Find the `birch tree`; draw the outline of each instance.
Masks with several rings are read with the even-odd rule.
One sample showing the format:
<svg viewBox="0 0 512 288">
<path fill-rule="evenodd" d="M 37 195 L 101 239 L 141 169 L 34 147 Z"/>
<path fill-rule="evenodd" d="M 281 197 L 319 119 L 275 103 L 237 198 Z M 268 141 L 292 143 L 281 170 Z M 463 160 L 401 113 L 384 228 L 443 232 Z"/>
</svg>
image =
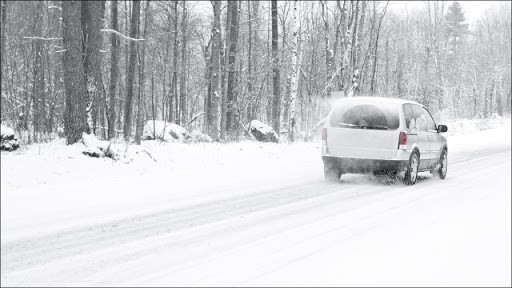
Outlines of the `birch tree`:
<svg viewBox="0 0 512 288">
<path fill-rule="evenodd" d="M 292 61 L 291 78 L 290 111 L 289 136 L 291 141 L 295 141 L 295 137 L 296 111 L 296 103 L 298 83 L 298 71 L 299 67 L 298 62 L 298 48 L 299 28 L 297 17 L 298 12 L 297 9 L 297 0 L 293 1 L 292 19 L 292 23 L 291 27 L 292 31 Z"/>
<path fill-rule="evenodd" d="M 272 125 L 275 132 L 280 136 L 280 112 L 281 108 L 280 85 L 280 73 L 278 47 L 278 23 L 277 0 L 271 0 L 272 10 L 272 17 L 271 15 L 272 23 L 272 47 L 273 87 L 272 115 Z"/>
</svg>

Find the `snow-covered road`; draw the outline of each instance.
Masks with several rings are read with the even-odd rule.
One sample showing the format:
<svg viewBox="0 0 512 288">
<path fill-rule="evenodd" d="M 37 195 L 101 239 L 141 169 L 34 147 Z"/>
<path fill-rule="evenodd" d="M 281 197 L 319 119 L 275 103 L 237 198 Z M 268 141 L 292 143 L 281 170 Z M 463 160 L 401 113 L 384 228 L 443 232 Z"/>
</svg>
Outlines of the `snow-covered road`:
<svg viewBox="0 0 512 288">
<path fill-rule="evenodd" d="M 325 182 L 317 143 L 279 144 L 236 143 L 227 149 L 202 146 L 151 147 L 157 163 L 150 160 L 123 164 L 77 156 L 55 157 L 55 146 L 44 146 L 42 152 L 34 148 L 21 155 L 2 154 L 1 286 L 332 286 L 511 286 L 511 142 L 510 119 L 504 127 L 449 137 L 449 159 L 448 176 L 444 181 L 423 172 L 415 186 L 405 186 L 398 180 L 370 175 L 343 175 L 339 183 Z M 196 154 L 195 159 L 179 161 L 181 155 Z"/>
</svg>

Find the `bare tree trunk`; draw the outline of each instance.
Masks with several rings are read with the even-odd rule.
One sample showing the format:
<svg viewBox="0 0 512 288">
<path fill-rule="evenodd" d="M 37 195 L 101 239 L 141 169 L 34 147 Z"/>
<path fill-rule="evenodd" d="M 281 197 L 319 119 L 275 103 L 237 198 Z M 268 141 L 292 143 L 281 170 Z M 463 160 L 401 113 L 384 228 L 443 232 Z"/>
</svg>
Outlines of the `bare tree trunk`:
<svg viewBox="0 0 512 288">
<path fill-rule="evenodd" d="M 347 44 L 347 39 L 346 35 L 348 30 L 347 25 L 347 17 L 346 0 L 343 1 L 343 6 L 340 5 L 340 1 L 338 0 L 337 3 L 337 7 L 341 14 L 340 19 L 341 32 L 340 39 L 341 39 L 340 44 L 340 59 L 341 57 L 340 66 L 340 70 L 337 91 L 344 91 L 345 89 L 344 75 L 347 67 L 346 65 L 347 61 L 346 55 L 348 45 Z"/>
<path fill-rule="evenodd" d="M 87 104 L 87 113 L 88 125 L 91 132 L 95 134 L 96 123 L 99 107 L 99 103 L 104 103 L 104 88 L 101 73 L 101 55 L 102 37 L 100 32 L 102 20 L 104 16 L 105 5 L 105 1 L 84 1 L 82 5 L 82 29 L 85 41 L 85 45 L 84 52 L 85 56 L 84 67 L 88 99 Z"/>
<path fill-rule="evenodd" d="M 386 13 L 386 11 L 389 1 L 387 1 L 386 5 L 383 10 L 382 14 L 379 20 L 379 24 L 377 29 L 377 33 L 375 43 L 374 54 L 374 58 L 373 65 L 371 83 L 371 87 L 370 92 L 371 90 L 371 95 L 373 95 L 376 87 L 377 87 L 376 71 L 378 59 L 378 46 L 381 27 L 383 19 Z M 428 59 L 427 61 L 427 68 L 428 66 Z M 386 69 L 387 67 L 387 61 L 386 63 Z M 386 44 L 387 46 L 387 42 L 386 40 Z"/>
<path fill-rule="evenodd" d="M 349 96 L 354 96 L 359 92 L 360 80 L 360 73 L 361 73 L 359 65 L 360 43 L 361 43 L 363 24 L 364 26 L 365 13 L 367 1 L 362 0 L 362 8 L 359 7 L 359 1 L 357 1 L 354 18 L 354 22 L 351 38 L 352 36 L 351 49 L 351 61 L 352 75 L 351 84 L 349 92 Z"/>
<path fill-rule="evenodd" d="M 153 139 L 156 139 L 156 129 L 155 125 L 156 115 L 155 106 L 154 83 L 154 70 L 152 70 L 151 85 L 151 91 L 152 111 L 153 129 Z"/>
<path fill-rule="evenodd" d="M 335 27 L 336 27 L 334 43 L 333 50 L 333 52 L 331 56 L 331 69 L 336 73 L 334 83 L 332 86 L 333 87 L 338 90 L 339 90 L 339 72 L 337 68 L 336 59 L 336 57 L 338 49 L 340 36 L 340 30 L 341 22 L 343 18 L 342 16 L 343 14 L 340 8 L 340 0 L 336 0 L 338 9 L 335 18 Z"/>
<path fill-rule="evenodd" d="M 291 90 L 290 97 L 290 121 L 289 125 L 290 129 L 289 134 L 289 138 L 292 143 L 295 139 L 296 110 L 296 104 L 298 80 L 298 71 L 299 67 L 298 62 L 298 47 L 299 29 L 299 25 L 297 25 L 297 0 L 293 0 L 292 23 L 292 31 L 293 35 L 292 42 L 292 61 L 291 82 L 290 86 Z"/>
<path fill-rule="evenodd" d="M 343 69 L 344 73 L 343 78 L 343 82 L 344 94 L 349 97 L 353 96 L 353 75 L 357 72 L 353 68 L 354 59 L 355 37 L 357 33 L 357 27 L 359 11 L 359 0 L 352 4 L 356 8 L 352 7 L 352 14 L 350 18 L 350 24 L 347 28 L 347 32 L 350 31 L 345 38 L 344 52 L 343 59 Z M 352 82 L 352 85 L 348 84 Z"/>
<path fill-rule="evenodd" d="M 119 130 L 124 130 L 125 122 L 124 123 L 125 116 L 127 88 L 126 82 L 130 67 L 129 68 L 130 48 L 130 41 L 124 41 L 124 59 L 123 63 L 125 68 L 124 69 L 125 75 L 124 79 L 125 81 L 124 85 L 120 85 L 119 90 L 120 88 L 119 95 L 124 95 L 119 97 L 119 107 L 118 111 L 123 111 L 123 113 L 120 112 L 118 113 L 119 117 L 117 122 L 119 126 Z M 132 7 L 133 2 L 128 0 L 124 0 L 124 29 L 125 35 L 130 33 L 130 18 Z M 124 75 L 121 72 L 120 75 Z"/>
<path fill-rule="evenodd" d="M 171 83 L 172 87 L 171 98 L 174 103 L 174 108 L 171 101 L 170 111 L 174 110 L 174 113 L 170 113 L 170 122 L 176 122 L 176 124 L 180 125 L 179 103 L 178 92 L 178 76 L 177 78 L 178 72 L 178 47 L 179 43 L 178 38 L 178 1 L 174 1 L 174 32 L 173 55 L 173 65 L 172 70 L 173 68 L 172 81 Z M 173 114 L 174 118 L 171 116 Z"/>
<path fill-rule="evenodd" d="M 472 115 L 473 117 L 476 116 L 477 112 L 477 99 L 476 86 L 473 86 L 473 102 L 474 100 L 473 107 L 473 115 Z"/>
<path fill-rule="evenodd" d="M 252 81 L 253 83 L 252 66 L 252 56 L 253 58 L 252 49 L 252 45 L 253 45 L 252 41 L 253 37 L 252 35 L 253 31 L 252 27 L 253 17 L 252 13 L 251 6 L 252 1 L 247 1 L 248 19 L 248 46 L 247 63 L 248 61 L 247 77 L 248 81 L 247 82 L 248 102 L 248 107 L 246 113 L 248 120 L 251 121 L 254 117 L 254 103 L 255 99 L 253 99 L 253 88 Z"/>
<path fill-rule="evenodd" d="M 186 64 L 187 58 L 186 59 L 187 52 L 187 34 L 186 36 L 187 28 L 187 12 L 185 0 L 181 3 L 183 4 L 183 12 L 181 28 L 182 33 L 181 48 L 182 52 L 181 53 L 181 65 L 180 94 L 180 123 L 186 124 L 187 106 L 187 74 L 186 76 L 187 70 L 187 62 Z"/>
<path fill-rule="evenodd" d="M 230 1 L 231 6 L 229 11 L 227 12 L 231 14 L 229 25 L 229 39 L 226 39 L 226 43 L 229 43 L 228 58 L 227 90 L 226 95 L 227 104 L 226 119 L 226 131 L 230 133 L 236 130 L 237 107 L 237 91 L 235 91 L 235 69 L 237 50 L 239 18 L 238 1 Z"/>
<path fill-rule="evenodd" d="M 509 85 L 509 89 L 507 97 L 507 112 L 509 112 L 510 113 L 512 109 L 511 104 L 512 96 L 511 91 L 512 93 L 512 86 L 510 86 Z M 510 83 L 508 84 L 510 85 Z"/>
<path fill-rule="evenodd" d="M 222 72 L 221 85 L 222 92 L 221 109 L 221 126 L 220 135 L 221 139 L 226 140 L 228 102 L 227 98 L 229 70 L 229 43 L 231 28 L 231 19 L 232 15 L 231 11 L 233 6 L 233 1 L 228 1 L 226 20 L 226 30 L 224 39 L 223 44 L 223 48 L 221 54 L 221 67 Z"/>
<path fill-rule="evenodd" d="M 252 7 L 249 14 L 251 18 L 249 22 L 249 31 L 250 35 L 249 46 L 249 53 L 248 57 L 250 57 L 248 63 L 249 67 L 248 76 L 248 86 L 249 102 L 247 116 L 248 120 L 250 121 L 257 118 L 257 114 L 260 108 L 261 99 L 260 98 L 254 89 L 257 79 L 255 74 L 258 68 L 258 61 L 259 59 L 258 54 L 259 40 L 259 1 L 248 1 L 248 7 Z M 257 49 L 253 49 L 254 46 Z"/>
<path fill-rule="evenodd" d="M 8 72 L 7 61 L 7 57 L 5 48 L 6 44 L 6 35 L 7 25 L 6 27 L 7 19 L 7 11 L 8 1 L 1 1 L 0 14 L 1 23 L 0 32 L 1 37 L 0 42 L 0 77 L 0 98 L 3 103 L 4 99 L 4 95 L 10 94 L 11 98 L 15 101 L 17 100 L 15 95 L 12 91 L 13 85 L 8 84 L 9 82 L 7 77 L 6 72 Z M 12 117 L 15 127 L 17 126 L 16 123 L 17 117 L 15 116 L 18 109 L 11 109 L 12 113 Z M 0 117 L 2 121 L 6 114 L 4 109 L 7 105 L 3 104 L 1 110 Z M 10 89 L 11 93 L 8 92 Z M 11 86 L 8 88 L 7 86 Z"/>
<path fill-rule="evenodd" d="M 286 78 L 285 85 L 285 91 L 283 105 L 284 105 L 283 109 L 282 122 L 285 127 L 286 134 L 287 132 L 288 134 L 290 128 L 289 124 L 289 120 L 291 92 L 291 76 L 292 75 L 288 74 Z M 284 46 L 283 49 L 284 51 Z M 288 73 L 292 73 L 290 72 L 289 72 Z"/>
<path fill-rule="evenodd" d="M 326 83 L 325 81 L 326 91 L 327 91 L 325 95 L 322 93 L 321 97 L 327 96 L 325 97 L 330 98 L 331 92 L 330 82 L 332 71 L 332 67 L 331 62 L 332 54 L 330 49 L 330 39 L 329 35 L 330 35 L 329 23 L 327 14 L 325 6 L 325 1 L 321 1 L 322 14 L 322 19 L 324 23 L 325 50 L 326 76 L 325 74 Z M 291 64 L 294 65 L 296 64 Z"/>
<path fill-rule="evenodd" d="M 212 70 L 211 44 L 213 39 L 213 35 L 211 35 L 209 42 L 204 48 L 203 52 L 205 61 L 205 79 L 207 82 L 207 89 L 204 101 L 205 122 L 204 129 L 204 133 L 210 135 L 212 117 L 211 113 L 212 97 L 212 88 L 211 84 Z"/>
<path fill-rule="evenodd" d="M 139 78 L 137 106 L 138 107 L 137 114 L 135 139 L 135 143 L 140 146 L 144 125 L 144 119 L 143 112 L 145 108 L 145 70 L 145 58 L 146 40 L 142 44 L 142 53 L 139 54 L 139 60 L 140 64 L 139 71 Z M 143 39 L 147 39 L 146 38 L 148 27 L 148 21 L 151 17 L 149 10 L 151 1 L 147 0 L 144 14 L 145 16 L 144 22 Z"/>
<path fill-rule="evenodd" d="M 372 51 L 374 44 L 374 32 L 376 28 L 377 17 L 376 2 L 373 2 L 373 15 L 370 19 L 370 27 L 368 32 L 369 36 L 368 44 L 365 53 L 362 63 L 361 67 L 360 80 L 360 87 L 361 85 L 360 93 L 365 93 L 369 89 L 364 90 L 368 79 L 367 75 L 371 75 L 368 72 L 368 64 L 370 57 L 370 51 Z M 371 89 L 371 76 L 370 78 L 370 91 Z M 373 63 L 374 58 L 371 62 Z"/>
<path fill-rule="evenodd" d="M 5 63 L 5 49 L 6 39 L 5 35 L 6 35 L 5 29 L 6 31 L 6 27 L 7 11 L 8 1 L 1 1 L 1 11 L 0 9 L 1 15 L 1 52 L 0 50 L 1 56 L 0 54 L 2 64 L 1 66 L 2 70 L 0 75 L 2 75 L 1 79 L 5 79 L 3 77 L 3 71 Z"/>
<path fill-rule="evenodd" d="M 386 53 L 385 60 L 385 90 L 386 94 L 388 93 L 389 89 L 389 39 L 386 39 L 385 53 Z"/>
<path fill-rule="evenodd" d="M 315 67 L 316 51 L 314 48 L 310 55 L 309 70 L 307 74 L 308 76 L 306 87 L 306 95 L 304 99 L 306 103 L 305 107 L 306 113 L 304 121 L 303 119 L 304 125 L 304 131 L 306 134 L 305 141 L 309 141 L 309 130 L 311 119 L 310 121 L 310 116 L 314 107 L 313 106 L 312 96 L 313 92 L 313 72 Z M 309 33 L 309 44 L 311 44 L 315 41 L 313 35 Z"/>
<path fill-rule="evenodd" d="M 486 117 L 487 119 L 488 103 L 487 86 L 485 82 L 484 83 L 484 89 L 483 93 L 484 97 L 484 111 L 483 115 L 485 119 Z"/>
<path fill-rule="evenodd" d="M 272 40 L 273 76 L 273 89 L 274 97 L 273 95 L 272 118 L 273 130 L 277 133 L 278 137 L 280 136 L 280 112 L 281 108 L 280 87 L 280 70 L 279 66 L 278 45 L 278 25 L 277 20 L 278 16 L 277 7 L 277 0 L 271 0 L 272 12 Z"/>
<path fill-rule="evenodd" d="M 115 127 L 116 115 L 116 92 L 118 77 L 118 50 L 119 43 L 118 39 L 116 35 L 112 33 L 111 36 L 111 59 L 110 76 L 109 99 L 108 115 L 107 119 L 108 123 L 108 140 L 112 139 L 116 137 Z M 118 31 L 118 0 L 113 0 L 111 4 L 112 24 L 112 30 Z"/>
<path fill-rule="evenodd" d="M 62 19 L 64 27 L 63 32 L 63 43 L 66 50 L 63 55 L 64 75 L 64 80 L 66 91 L 66 103 L 64 118 L 64 133 L 67 140 L 67 144 L 73 144 L 79 141 L 82 137 L 83 132 L 87 132 L 86 103 L 86 91 L 84 67 L 82 63 L 82 41 L 81 37 L 82 33 L 81 26 L 81 1 L 64 1 L 62 4 Z"/>
<path fill-rule="evenodd" d="M 45 108 L 43 103 L 45 98 L 45 88 L 43 58 L 42 56 L 43 52 L 42 41 L 40 40 L 33 41 L 35 60 L 33 67 L 33 90 L 32 94 L 33 112 L 33 139 L 36 143 L 40 141 L 39 136 L 43 127 L 43 122 L 45 117 L 44 112 Z M 35 19 L 34 22 L 33 32 L 35 36 L 42 37 L 43 33 L 42 29 L 43 25 L 43 16 L 42 12 L 43 8 L 43 1 L 36 1 L 33 6 Z"/>
<path fill-rule="evenodd" d="M 496 92 L 496 109 L 499 116 L 503 116 L 503 107 L 502 103 L 503 103 L 502 99 L 503 91 L 503 81 L 498 81 L 499 87 L 497 87 Z"/>
<path fill-rule="evenodd" d="M 266 122 L 269 123 L 272 121 L 272 104 L 273 98 L 271 92 L 271 82 L 270 80 L 266 82 Z M 271 46 L 272 44 L 271 21 L 267 21 L 267 39 L 266 43 L 267 43 L 266 47 L 267 47 L 266 53 L 267 57 L 267 67 L 272 67 L 272 50 Z M 267 77 L 268 79 L 272 78 L 272 74 L 271 69 L 267 69 Z"/>
<path fill-rule="evenodd" d="M 492 116 L 494 112 L 494 97 L 495 91 L 496 81 L 497 80 L 493 79 L 491 88 L 489 92 L 489 107 L 490 105 L 489 112 L 489 116 Z"/>
<path fill-rule="evenodd" d="M 163 95 L 162 102 L 162 120 L 166 122 L 173 117 L 169 113 L 173 110 L 168 108 L 171 106 L 172 108 L 172 100 L 170 91 L 167 91 L 167 67 L 170 65 L 163 65 L 163 75 L 162 80 L 163 84 L 162 87 L 162 97 Z M 169 52 L 170 40 L 170 33 L 167 34 L 165 49 L 164 63 L 168 63 Z M 169 16 L 168 20 L 170 24 L 170 20 L 171 21 Z M 170 25 L 169 23 L 169 25 L 169 29 L 171 29 Z M 166 109 L 166 105 L 167 103 L 167 107 Z"/>
<path fill-rule="evenodd" d="M 125 106 L 124 125 L 123 133 L 125 141 L 129 141 L 131 134 L 132 129 L 133 97 L 134 80 L 135 76 L 135 71 L 137 63 L 137 43 L 134 41 L 130 41 L 130 58 L 128 63 L 129 67 L 127 78 L 127 93 Z M 130 38 L 138 38 L 139 23 L 140 17 L 140 0 L 134 0 L 130 27 Z"/>
<path fill-rule="evenodd" d="M 221 95 L 222 93 L 220 87 L 220 58 L 221 40 L 220 42 L 221 34 L 220 12 L 221 0 L 214 0 L 212 2 L 214 13 L 214 23 L 212 31 L 212 76 L 211 80 L 212 94 L 212 106 L 211 113 L 212 119 L 211 136 L 214 141 L 220 141 L 220 109 Z"/>
</svg>

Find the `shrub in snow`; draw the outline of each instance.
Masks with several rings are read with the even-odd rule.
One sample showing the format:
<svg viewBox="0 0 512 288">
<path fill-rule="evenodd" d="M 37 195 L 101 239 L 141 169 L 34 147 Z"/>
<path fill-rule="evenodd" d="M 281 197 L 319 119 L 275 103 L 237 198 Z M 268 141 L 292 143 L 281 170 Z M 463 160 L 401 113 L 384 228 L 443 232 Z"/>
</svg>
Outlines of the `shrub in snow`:
<svg viewBox="0 0 512 288">
<path fill-rule="evenodd" d="M 185 128 L 173 123 L 156 120 L 149 120 L 144 127 L 142 139 L 145 140 L 152 140 L 158 139 L 169 142 L 183 142 L 190 137 Z"/>
<path fill-rule="evenodd" d="M 57 129 L 57 134 L 59 138 L 63 138 L 65 137 L 64 132 L 64 128 L 59 126 Z"/>
<path fill-rule="evenodd" d="M 198 130 L 194 130 L 190 135 L 191 136 L 190 141 L 193 142 L 206 142 L 208 143 L 213 142 L 213 139 L 209 136 L 203 133 Z"/>
<path fill-rule="evenodd" d="M 81 153 L 89 156 L 98 158 L 103 157 L 108 157 L 112 158 L 116 160 L 120 159 L 120 153 L 118 150 L 111 142 L 97 139 L 94 135 L 90 134 L 83 133 L 82 137 L 82 141 L 86 147 L 86 150 Z"/>
<path fill-rule="evenodd" d="M 19 147 L 19 142 L 15 134 L 13 129 L 3 125 L 1 125 L 0 128 L 0 150 L 12 151 L 18 149 Z"/>
<path fill-rule="evenodd" d="M 276 132 L 275 132 L 273 128 L 257 120 L 252 120 L 249 125 L 248 130 L 255 139 L 262 142 L 273 142 L 277 143 L 278 141 L 278 136 Z"/>
<path fill-rule="evenodd" d="M 310 141 L 314 141 L 315 139 L 314 140 L 315 135 L 313 134 L 314 132 L 315 131 L 311 132 L 301 131 L 300 134 L 299 139 L 300 139 L 307 142 Z"/>
</svg>

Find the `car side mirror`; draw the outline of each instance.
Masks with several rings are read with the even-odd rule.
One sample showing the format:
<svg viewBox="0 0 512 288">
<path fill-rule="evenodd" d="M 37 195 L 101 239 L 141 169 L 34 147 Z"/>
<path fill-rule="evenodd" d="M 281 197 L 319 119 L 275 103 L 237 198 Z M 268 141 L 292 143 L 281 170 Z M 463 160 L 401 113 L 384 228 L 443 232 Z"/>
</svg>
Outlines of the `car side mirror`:
<svg viewBox="0 0 512 288">
<path fill-rule="evenodd" d="M 445 125 L 438 125 L 438 131 L 439 133 L 443 133 L 448 131 L 448 127 Z"/>
</svg>

